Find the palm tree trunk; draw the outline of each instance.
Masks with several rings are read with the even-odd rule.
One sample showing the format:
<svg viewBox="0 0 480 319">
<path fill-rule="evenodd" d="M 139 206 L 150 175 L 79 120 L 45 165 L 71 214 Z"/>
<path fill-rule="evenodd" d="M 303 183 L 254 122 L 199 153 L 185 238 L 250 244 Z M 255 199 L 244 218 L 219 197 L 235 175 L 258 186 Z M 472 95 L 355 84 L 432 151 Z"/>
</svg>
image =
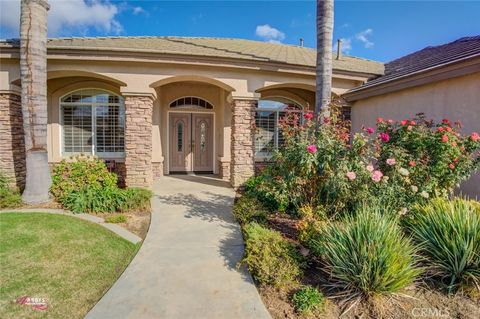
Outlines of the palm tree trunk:
<svg viewBox="0 0 480 319">
<path fill-rule="evenodd" d="M 320 117 L 322 124 L 324 118 L 330 116 L 330 109 L 329 107 L 331 98 L 332 76 L 332 46 L 333 36 L 334 14 L 334 0 L 317 0 L 317 55 L 316 78 L 316 98 L 315 113 L 316 117 Z"/>
<path fill-rule="evenodd" d="M 37 203 L 49 201 L 49 190 L 51 179 L 48 163 L 47 144 L 47 60 L 46 53 L 47 31 L 47 12 L 49 8 L 47 0 L 21 0 L 20 32 L 20 68 L 22 92 L 22 107 L 26 154 L 26 184 L 22 198 L 25 203 Z"/>
</svg>

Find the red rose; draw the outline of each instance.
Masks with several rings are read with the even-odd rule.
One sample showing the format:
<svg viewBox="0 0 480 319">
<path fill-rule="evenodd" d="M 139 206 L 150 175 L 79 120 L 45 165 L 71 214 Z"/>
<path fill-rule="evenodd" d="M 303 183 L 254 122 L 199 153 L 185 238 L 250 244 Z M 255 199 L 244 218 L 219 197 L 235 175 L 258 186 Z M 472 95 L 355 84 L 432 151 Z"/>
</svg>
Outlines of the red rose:
<svg viewBox="0 0 480 319">
<path fill-rule="evenodd" d="M 308 112 L 303 115 L 304 119 L 309 120 L 313 119 L 313 115 L 314 117 L 313 113 L 309 112 Z"/>
<path fill-rule="evenodd" d="M 449 120 L 445 118 L 443 120 L 442 118 L 442 123 L 447 124 L 449 124 Z"/>
<path fill-rule="evenodd" d="M 449 140 L 447 135 L 443 135 L 442 137 L 442 141 L 445 142 L 447 142 Z"/>
<path fill-rule="evenodd" d="M 412 120 L 411 122 L 410 120 L 410 125 L 416 125 L 416 122 Z"/>
<path fill-rule="evenodd" d="M 409 162 L 409 166 L 411 167 L 415 167 L 416 166 L 416 162 L 412 160 L 410 161 Z"/>
<path fill-rule="evenodd" d="M 379 117 L 378 117 L 376 121 L 378 123 L 382 123 L 383 122 L 383 118 Z"/>
<path fill-rule="evenodd" d="M 455 166 L 452 162 L 450 165 L 449 163 L 449 168 L 452 169 L 456 168 L 455 167 Z"/>
<path fill-rule="evenodd" d="M 444 128 L 442 127 L 440 127 L 436 130 L 438 130 L 438 132 L 443 132 Z"/>
<path fill-rule="evenodd" d="M 405 125 L 409 122 L 407 120 L 403 120 L 399 123 L 402 125 Z"/>
</svg>

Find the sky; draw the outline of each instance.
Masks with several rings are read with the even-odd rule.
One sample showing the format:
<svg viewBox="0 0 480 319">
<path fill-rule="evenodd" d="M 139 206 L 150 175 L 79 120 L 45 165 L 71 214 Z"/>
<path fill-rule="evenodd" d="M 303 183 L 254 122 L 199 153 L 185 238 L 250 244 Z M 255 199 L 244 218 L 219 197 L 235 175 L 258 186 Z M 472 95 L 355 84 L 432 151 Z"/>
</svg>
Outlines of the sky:
<svg viewBox="0 0 480 319">
<path fill-rule="evenodd" d="M 136 36 L 177 36 L 238 38 L 297 45 L 300 38 L 304 39 L 305 46 L 315 48 L 316 42 L 315 1 L 153 1 L 75 0 L 49 0 L 51 7 L 48 20 L 49 37 Z M 480 35 L 480 1 L 345 1 L 335 0 L 334 39 L 343 39 L 343 50 L 345 54 L 386 62 L 431 45 L 437 45 L 449 42 L 465 36 Z M 0 0 L 0 38 L 5 39 L 19 37 L 19 0 Z"/>
</svg>

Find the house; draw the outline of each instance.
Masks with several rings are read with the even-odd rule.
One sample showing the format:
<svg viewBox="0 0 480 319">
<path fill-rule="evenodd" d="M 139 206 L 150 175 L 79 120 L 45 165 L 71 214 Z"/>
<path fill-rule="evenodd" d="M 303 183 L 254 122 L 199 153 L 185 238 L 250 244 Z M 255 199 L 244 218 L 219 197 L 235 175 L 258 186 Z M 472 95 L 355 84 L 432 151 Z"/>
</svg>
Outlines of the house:
<svg viewBox="0 0 480 319">
<path fill-rule="evenodd" d="M 47 135 L 48 161 L 52 165 L 75 154 L 92 154 L 108 161 L 129 186 L 150 186 L 155 178 L 164 174 L 196 172 L 215 173 L 237 187 L 253 174 L 255 163 L 264 159 L 272 149 L 282 143 L 278 128 L 278 120 L 285 108 L 296 108 L 300 112 L 315 106 L 315 74 L 316 50 L 303 47 L 235 39 L 170 37 L 100 37 L 95 38 L 56 38 L 47 40 L 47 82 L 48 128 Z M 25 178 L 25 158 L 20 91 L 19 40 L 3 40 L 0 44 L 0 171 L 14 179 L 21 188 Z M 339 95 L 361 85 L 369 79 L 384 74 L 384 65 L 378 62 L 337 54 L 333 62 L 333 91 Z"/>
<path fill-rule="evenodd" d="M 352 104 L 351 114 L 353 131 L 360 131 L 363 125 L 370 126 L 374 124 L 377 117 L 397 119 L 410 118 L 421 112 L 429 118 L 439 121 L 445 118 L 462 123 L 462 132 L 468 134 L 474 131 L 480 131 L 480 36 L 462 38 L 447 44 L 429 47 L 385 64 L 385 74 L 345 93 L 343 97 Z M 460 187 L 464 194 L 480 197 L 480 174 L 477 174 Z"/>
</svg>

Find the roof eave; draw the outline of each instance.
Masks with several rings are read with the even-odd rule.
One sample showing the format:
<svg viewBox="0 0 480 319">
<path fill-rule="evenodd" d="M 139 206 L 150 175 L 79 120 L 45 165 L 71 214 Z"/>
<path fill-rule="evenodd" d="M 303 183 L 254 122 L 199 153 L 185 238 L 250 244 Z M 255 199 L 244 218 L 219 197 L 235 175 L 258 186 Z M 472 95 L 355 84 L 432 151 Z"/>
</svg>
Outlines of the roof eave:
<svg viewBox="0 0 480 319">
<path fill-rule="evenodd" d="M 480 72 L 480 53 L 472 56 L 445 63 L 394 78 L 369 86 L 363 86 L 349 90 L 342 95 L 348 102 L 353 102 L 359 100 L 384 94 L 412 87 L 426 84 L 438 81 L 479 72 Z"/>
</svg>

